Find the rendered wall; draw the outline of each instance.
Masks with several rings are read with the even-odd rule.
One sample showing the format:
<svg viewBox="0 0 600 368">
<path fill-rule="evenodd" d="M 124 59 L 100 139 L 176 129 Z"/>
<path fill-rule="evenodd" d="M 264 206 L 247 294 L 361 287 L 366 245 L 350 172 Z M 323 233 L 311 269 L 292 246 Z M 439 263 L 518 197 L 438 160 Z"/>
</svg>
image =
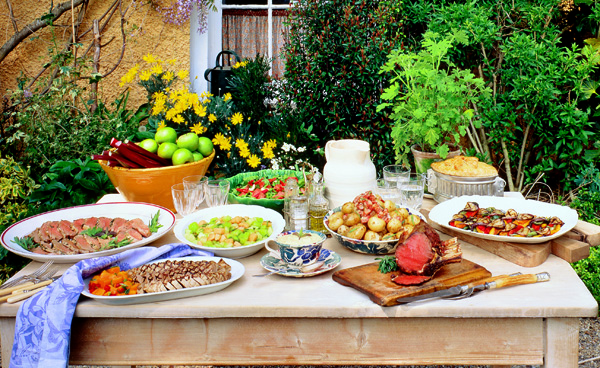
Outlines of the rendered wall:
<svg viewBox="0 0 600 368">
<path fill-rule="evenodd" d="M 100 57 L 100 73 L 105 74 L 117 62 L 123 44 L 119 25 L 121 21 L 120 11 L 126 12 L 124 28 L 127 38 L 124 55 L 120 64 L 115 71 L 99 83 L 99 98 L 106 103 L 111 103 L 124 88 L 119 87 L 121 77 L 136 63 L 143 63 L 142 56 L 151 53 L 162 60 L 177 59 L 176 69 L 189 69 L 190 51 L 190 28 L 189 23 L 179 26 L 163 22 L 162 16 L 145 1 L 122 0 L 122 8 L 115 13 L 102 36 L 101 43 L 107 45 L 102 47 Z M 4 95 L 16 86 L 16 79 L 21 73 L 30 78 L 34 77 L 43 69 L 42 65 L 49 60 L 48 48 L 52 45 L 52 33 L 48 26 L 29 37 L 10 53 L 0 64 L 0 93 Z M 50 10 L 51 0 L 10 0 L 15 22 L 20 30 Z M 108 0 L 89 0 L 89 4 L 82 24 L 79 29 L 79 35 L 91 28 L 94 19 L 100 18 L 114 1 Z M 71 12 L 67 11 L 55 23 L 55 38 L 59 48 L 63 48 L 71 34 Z M 10 12 L 6 1 L 0 1 L 0 40 L 3 45 L 15 32 L 10 16 Z M 132 87 L 128 106 L 133 109 L 146 101 L 145 93 L 140 87 Z M 93 33 L 89 32 L 83 38 L 84 50 L 91 42 Z M 59 4 L 66 0 L 54 1 L 54 7 Z M 162 5 L 168 5 L 171 0 L 165 0 Z M 92 49 L 88 55 L 94 55 Z"/>
</svg>

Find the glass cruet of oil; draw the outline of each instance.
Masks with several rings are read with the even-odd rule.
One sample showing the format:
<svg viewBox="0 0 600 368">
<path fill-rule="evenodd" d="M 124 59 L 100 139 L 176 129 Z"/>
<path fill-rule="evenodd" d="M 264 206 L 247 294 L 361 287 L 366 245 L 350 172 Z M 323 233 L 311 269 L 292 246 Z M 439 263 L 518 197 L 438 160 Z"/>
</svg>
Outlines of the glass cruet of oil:
<svg viewBox="0 0 600 368">
<path fill-rule="evenodd" d="M 325 185 L 322 179 L 322 175 L 317 171 L 313 176 L 311 183 L 311 191 L 309 199 L 309 229 L 327 234 L 328 230 L 325 228 L 323 220 L 329 209 L 329 203 L 324 194 Z"/>
</svg>

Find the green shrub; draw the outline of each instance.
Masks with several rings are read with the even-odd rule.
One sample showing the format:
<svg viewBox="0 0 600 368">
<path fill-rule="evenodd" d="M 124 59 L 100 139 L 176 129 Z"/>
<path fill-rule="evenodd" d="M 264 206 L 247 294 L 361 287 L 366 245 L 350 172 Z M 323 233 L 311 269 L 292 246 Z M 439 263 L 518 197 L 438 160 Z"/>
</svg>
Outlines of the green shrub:
<svg viewBox="0 0 600 368">
<path fill-rule="evenodd" d="M 284 47 L 286 67 L 284 75 L 284 92 L 281 98 L 283 104 L 293 108 L 291 123 L 302 127 L 303 131 L 313 134 L 319 139 L 308 149 L 314 151 L 315 145 L 322 147 L 329 139 L 349 138 L 362 139 L 369 142 L 375 165 L 381 167 L 394 161 L 393 144 L 390 136 L 391 123 L 384 113 L 376 112 L 384 86 L 383 78 L 378 72 L 392 49 L 400 46 L 403 37 L 401 22 L 401 3 L 392 1 L 348 0 L 334 0 L 325 2 L 317 0 L 307 0 L 296 3 L 291 9 L 287 22 L 289 29 L 289 40 Z"/>
<path fill-rule="evenodd" d="M 407 27 L 446 34 L 458 29 L 468 32 L 470 43 L 455 47 L 450 54 L 451 61 L 464 69 L 473 71 L 488 82 L 494 93 L 472 106 L 478 114 L 484 129 L 472 130 L 479 143 L 473 148 L 501 169 L 501 174 L 507 179 L 510 190 L 519 190 L 536 180 L 540 174 L 545 174 L 542 180 L 559 190 L 571 190 L 574 179 L 591 161 L 584 154 L 587 147 L 598 138 L 598 129 L 590 119 L 589 102 L 583 101 L 582 86 L 597 70 L 597 56 L 584 49 L 583 39 L 597 33 L 598 22 L 593 18 L 600 6 L 594 2 L 594 12 L 587 3 L 569 7 L 559 1 L 546 1 L 516 0 L 512 2 L 488 0 L 466 2 L 453 1 L 417 0 L 406 3 Z M 420 33 L 412 32 L 409 47 L 418 42 Z"/>
<path fill-rule="evenodd" d="M 25 169 L 10 157 L 0 158 L 0 206 L 2 210 L 0 213 L 0 233 L 8 226 L 24 217 L 28 212 L 28 203 L 27 198 L 36 189 L 36 184 L 33 179 L 29 176 L 29 170 Z M 3 247 L 0 251 L 0 259 L 5 256 L 6 251 Z"/>
<path fill-rule="evenodd" d="M 89 157 L 84 160 L 76 159 L 72 161 L 59 161 L 52 165 L 47 173 L 43 176 L 39 187 L 32 192 L 28 199 L 30 203 L 36 206 L 37 212 L 41 212 L 68 207 L 93 203 L 97 202 L 104 195 L 114 191 L 114 187 L 103 170 L 98 162 L 92 160 Z"/>
</svg>

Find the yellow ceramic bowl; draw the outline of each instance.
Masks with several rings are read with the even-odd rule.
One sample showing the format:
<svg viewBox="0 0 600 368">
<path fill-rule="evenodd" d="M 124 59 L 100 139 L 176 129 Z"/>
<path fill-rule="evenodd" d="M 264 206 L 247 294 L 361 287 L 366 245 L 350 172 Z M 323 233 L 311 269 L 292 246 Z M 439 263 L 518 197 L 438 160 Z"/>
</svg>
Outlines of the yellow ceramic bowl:
<svg viewBox="0 0 600 368">
<path fill-rule="evenodd" d="M 107 174 L 112 183 L 117 190 L 127 201 L 134 202 L 142 202 L 160 205 L 169 209 L 175 211 L 172 199 L 171 190 L 171 186 L 177 183 L 181 183 L 184 177 L 192 175 L 204 175 L 213 159 L 215 155 L 214 150 L 211 155 L 197 162 L 175 166 L 168 166 L 157 168 L 153 168 L 133 169 L 121 167 L 113 167 L 107 166 L 105 161 L 99 161 L 100 165 Z"/>
</svg>

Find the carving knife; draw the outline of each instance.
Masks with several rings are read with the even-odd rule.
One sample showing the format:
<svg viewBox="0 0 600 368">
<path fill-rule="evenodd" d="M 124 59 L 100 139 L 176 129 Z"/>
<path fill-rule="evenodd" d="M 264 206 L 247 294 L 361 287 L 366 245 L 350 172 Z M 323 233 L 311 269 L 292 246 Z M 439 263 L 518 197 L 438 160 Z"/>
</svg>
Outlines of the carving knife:
<svg viewBox="0 0 600 368">
<path fill-rule="evenodd" d="M 440 298 L 458 298 L 471 296 L 473 293 L 485 290 L 525 284 L 549 281 L 551 276 L 546 272 L 535 274 L 519 274 L 495 276 L 481 281 L 478 285 L 472 286 L 472 284 L 460 285 L 452 287 L 448 289 L 441 290 L 430 293 L 409 297 L 405 297 L 397 299 L 398 304 L 404 304 L 419 301 Z"/>
</svg>

